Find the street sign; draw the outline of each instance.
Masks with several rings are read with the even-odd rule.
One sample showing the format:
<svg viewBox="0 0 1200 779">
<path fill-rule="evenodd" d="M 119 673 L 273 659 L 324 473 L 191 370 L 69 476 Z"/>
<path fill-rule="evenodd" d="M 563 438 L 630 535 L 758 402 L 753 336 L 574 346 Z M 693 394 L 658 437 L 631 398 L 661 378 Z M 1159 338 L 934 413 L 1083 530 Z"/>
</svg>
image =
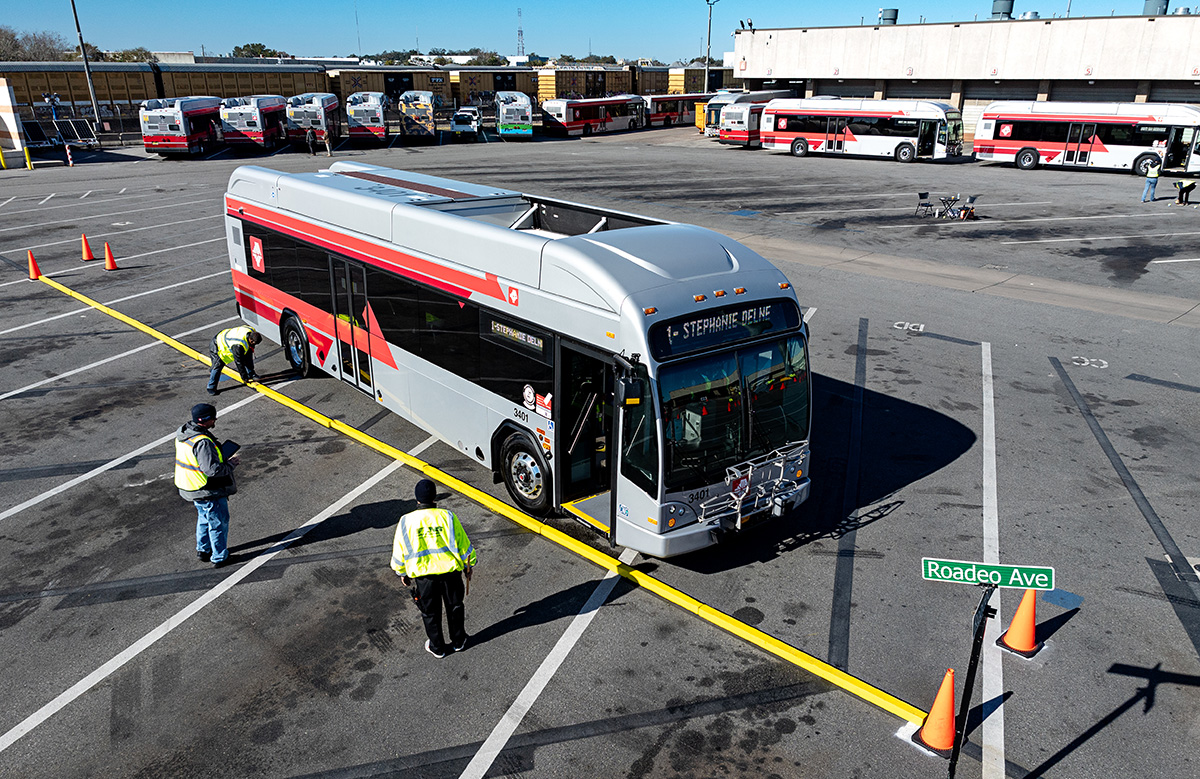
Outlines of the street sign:
<svg viewBox="0 0 1200 779">
<path fill-rule="evenodd" d="M 1053 567 L 1031 566 L 993 565 L 977 562 L 923 558 L 922 563 L 922 575 L 925 580 L 980 585 L 989 585 L 1002 588 L 1013 588 L 1043 590 L 1051 590 L 1055 588 Z"/>
</svg>

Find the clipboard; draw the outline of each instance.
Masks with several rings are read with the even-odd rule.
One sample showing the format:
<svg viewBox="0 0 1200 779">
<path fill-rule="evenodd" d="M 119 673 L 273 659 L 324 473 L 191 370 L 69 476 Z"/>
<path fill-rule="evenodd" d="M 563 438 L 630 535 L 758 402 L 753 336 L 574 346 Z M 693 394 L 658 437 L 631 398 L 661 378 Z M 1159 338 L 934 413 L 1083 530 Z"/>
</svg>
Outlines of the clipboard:
<svg viewBox="0 0 1200 779">
<path fill-rule="evenodd" d="M 220 445 L 219 444 L 221 453 L 224 459 L 228 459 L 237 453 L 240 449 L 241 445 L 231 440 L 223 441 Z"/>
</svg>

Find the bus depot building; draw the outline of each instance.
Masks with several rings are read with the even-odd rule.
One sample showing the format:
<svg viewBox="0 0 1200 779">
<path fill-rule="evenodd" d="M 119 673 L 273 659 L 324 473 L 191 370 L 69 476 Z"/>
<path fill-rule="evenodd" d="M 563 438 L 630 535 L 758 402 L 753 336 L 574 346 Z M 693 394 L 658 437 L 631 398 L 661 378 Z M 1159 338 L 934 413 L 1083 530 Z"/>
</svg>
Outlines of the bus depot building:
<svg viewBox="0 0 1200 779">
<path fill-rule="evenodd" d="M 877 24 L 845 27 L 738 30 L 735 34 L 734 73 L 750 89 L 792 88 L 803 97 L 820 96 L 937 100 L 962 108 L 966 139 L 971 140 L 985 105 L 998 100 L 1044 100 L 1086 102 L 1200 103 L 1200 16 L 1182 15 L 1013 19 L 899 25 Z"/>
</svg>

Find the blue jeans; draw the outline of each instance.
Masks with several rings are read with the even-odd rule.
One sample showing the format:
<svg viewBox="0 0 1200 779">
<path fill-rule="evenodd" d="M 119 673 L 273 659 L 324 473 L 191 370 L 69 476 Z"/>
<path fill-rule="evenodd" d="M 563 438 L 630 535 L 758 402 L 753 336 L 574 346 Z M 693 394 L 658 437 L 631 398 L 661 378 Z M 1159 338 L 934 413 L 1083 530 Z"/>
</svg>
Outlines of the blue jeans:
<svg viewBox="0 0 1200 779">
<path fill-rule="evenodd" d="M 224 367 L 224 363 L 216 354 L 210 355 L 212 361 L 212 365 L 207 389 L 212 390 L 216 390 L 222 375 L 222 370 Z"/>
<path fill-rule="evenodd" d="M 1143 202 L 1154 199 L 1158 178 L 1146 178 L 1142 197 Z"/>
<path fill-rule="evenodd" d="M 223 561 L 228 557 L 227 542 L 229 523 L 229 517 L 227 496 L 206 500 L 194 500 L 198 515 L 196 530 L 196 547 L 198 552 L 211 554 L 211 562 L 215 564 Z"/>
</svg>

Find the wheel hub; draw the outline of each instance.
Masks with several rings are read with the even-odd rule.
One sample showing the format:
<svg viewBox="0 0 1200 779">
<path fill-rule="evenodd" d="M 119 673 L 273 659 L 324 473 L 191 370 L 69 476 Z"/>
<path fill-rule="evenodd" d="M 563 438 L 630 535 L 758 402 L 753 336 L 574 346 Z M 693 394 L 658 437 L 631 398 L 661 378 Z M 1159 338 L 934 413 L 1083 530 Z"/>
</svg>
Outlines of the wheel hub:
<svg viewBox="0 0 1200 779">
<path fill-rule="evenodd" d="M 514 485 L 523 497 L 531 501 L 537 500 L 542 493 L 544 486 L 542 472 L 536 460 L 528 452 L 519 452 L 512 459 L 510 469 Z"/>
</svg>

